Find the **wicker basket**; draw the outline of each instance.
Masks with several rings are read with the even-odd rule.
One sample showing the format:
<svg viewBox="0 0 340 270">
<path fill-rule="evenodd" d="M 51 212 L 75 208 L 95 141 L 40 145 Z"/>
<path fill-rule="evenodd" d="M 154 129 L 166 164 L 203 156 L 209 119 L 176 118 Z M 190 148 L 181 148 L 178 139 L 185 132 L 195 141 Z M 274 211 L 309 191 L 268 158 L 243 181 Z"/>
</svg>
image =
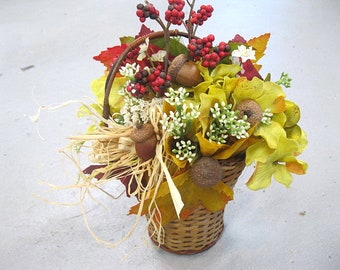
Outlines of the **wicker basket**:
<svg viewBox="0 0 340 270">
<path fill-rule="evenodd" d="M 179 254 L 193 254 L 201 252 L 209 248 L 214 245 L 220 236 L 224 228 L 223 215 L 224 217 L 224 209 L 213 213 L 200 205 L 186 220 L 174 220 L 163 226 L 161 232 L 155 229 L 154 225 L 150 224 L 148 229 L 151 240 L 156 244 L 167 251 Z M 110 116 L 109 98 L 111 89 L 115 76 L 118 72 L 120 63 L 126 58 L 128 52 L 145 42 L 146 38 L 152 39 L 163 38 L 164 32 L 159 32 L 154 32 L 139 38 L 132 42 L 118 58 L 112 66 L 108 75 L 105 86 L 105 92 L 103 106 L 103 117 L 107 120 Z M 233 188 L 245 166 L 244 159 L 244 155 L 220 161 L 223 172 L 223 182 Z M 180 36 L 188 38 L 187 33 L 171 30 L 168 36 Z"/>
<path fill-rule="evenodd" d="M 171 252 L 178 254 L 195 254 L 208 249 L 216 243 L 220 236 L 224 228 L 224 224 L 223 220 L 224 216 L 224 210 L 222 210 L 212 213 L 201 205 L 185 220 L 174 220 L 163 226 L 163 230 L 159 233 L 152 224 L 149 225 L 148 230 L 151 240 L 165 250 Z M 221 161 L 221 163 L 224 173 L 223 182 L 233 188 L 237 181 L 245 166 L 244 157 L 241 156 Z"/>
</svg>

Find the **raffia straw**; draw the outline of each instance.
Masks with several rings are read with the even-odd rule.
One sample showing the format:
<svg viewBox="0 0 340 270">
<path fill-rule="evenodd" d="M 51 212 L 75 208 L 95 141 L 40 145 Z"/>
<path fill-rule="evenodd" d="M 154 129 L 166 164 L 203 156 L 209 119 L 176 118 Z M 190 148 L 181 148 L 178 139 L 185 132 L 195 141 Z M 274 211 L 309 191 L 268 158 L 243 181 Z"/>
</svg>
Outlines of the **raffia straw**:
<svg viewBox="0 0 340 270">
<path fill-rule="evenodd" d="M 165 137 L 158 125 L 163 113 L 162 110 L 162 103 L 156 100 L 150 107 L 147 113 L 150 117 L 150 121 L 154 128 L 158 139 L 158 146 L 157 157 L 143 162 L 139 159 L 134 151 L 134 145 L 129 138 L 132 128 L 119 125 L 111 119 L 105 120 L 92 109 L 88 108 L 95 118 L 106 123 L 108 127 L 97 125 L 96 132 L 74 136 L 70 137 L 71 142 L 70 146 L 61 151 L 64 154 L 72 161 L 79 173 L 79 180 L 73 185 L 52 188 L 58 189 L 79 188 L 79 203 L 84 221 L 87 228 L 96 241 L 108 247 L 115 247 L 128 239 L 132 234 L 140 221 L 144 204 L 147 199 L 151 201 L 148 215 L 150 218 L 147 223 L 153 222 L 156 228 L 154 217 L 158 209 L 156 202 L 157 193 L 160 186 L 165 179 L 164 166 L 169 167 L 172 161 L 167 157 L 163 148 Z M 137 182 L 137 189 L 133 191 L 128 187 L 128 195 L 137 197 L 140 203 L 137 215 L 134 223 L 126 235 L 120 241 L 113 243 L 102 239 L 95 233 L 90 224 L 85 210 L 84 203 L 85 197 L 89 197 L 93 200 L 97 201 L 91 194 L 90 189 L 97 189 L 113 199 L 118 199 L 99 186 L 102 184 L 115 180 L 110 174 L 113 169 L 121 167 L 129 168 L 127 173 L 131 175 Z M 91 175 L 83 174 L 79 157 L 81 153 L 78 148 L 80 144 L 84 148 L 88 143 L 92 143 L 88 155 L 91 161 L 102 164 L 107 166 L 94 171 Z M 105 175 L 98 181 L 94 176 L 99 172 Z M 143 183 L 143 179 L 146 175 L 147 183 Z M 163 228 L 159 228 L 160 233 Z M 157 221 L 158 224 L 162 223 Z"/>
<path fill-rule="evenodd" d="M 70 204 L 44 201 L 58 205 L 79 205 L 81 210 L 82 215 L 87 228 L 96 241 L 110 248 L 118 246 L 129 238 L 136 228 L 140 221 L 145 201 L 150 200 L 148 211 L 148 217 L 147 226 L 151 223 L 158 229 L 159 243 L 161 243 L 160 237 L 163 230 L 160 220 L 155 221 L 156 214 L 159 210 L 156 201 L 158 191 L 160 186 L 165 179 L 169 180 L 169 173 L 166 177 L 167 168 L 171 167 L 172 162 L 163 149 L 165 139 L 165 135 L 159 127 L 159 122 L 162 116 L 162 100 L 154 99 L 147 112 L 156 133 L 158 141 L 156 157 L 147 161 L 143 161 L 138 158 L 134 150 L 134 145 L 129 138 L 132 128 L 123 126 L 116 123 L 112 118 L 108 119 L 103 118 L 93 107 L 79 100 L 73 100 L 54 106 L 40 106 L 36 115 L 28 117 L 34 122 L 38 122 L 41 111 L 54 111 L 75 103 L 83 105 L 90 113 L 90 117 L 95 121 L 96 132 L 78 135 L 69 137 L 70 141 L 70 145 L 59 151 L 63 154 L 73 163 L 78 173 L 78 179 L 74 184 L 61 186 L 46 184 L 53 190 L 57 190 L 78 189 L 78 198 L 79 202 Z M 131 175 L 137 182 L 137 189 L 133 191 L 129 186 L 127 191 L 130 196 L 135 196 L 139 199 L 140 205 L 134 223 L 126 235 L 119 241 L 114 243 L 101 239 L 94 231 L 90 225 L 84 205 L 84 201 L 87 197 L 104 207 L 92 194 L 91 190 L 95 189 L 115 200 L 119 198 L 122 194 L 115 196 L 111 194 L 101 187 L 105 183 L 118 180 L 115 179 L 120 176 L 111 177 L 111 170 L 121 167 L 128 168 L 127 173 Z M 83 173 L 80 157 L 86 148 L 90 148 L 87 152 L 90 161 L 101 164 L 106 165 L 105 167 L 98 169 L 89 175 Z M 105 175 L 99 180 L 94 177 L 100 172 Z M 147 179 L 147 183 L 142 182 L 145 176 Z M 104 123 L 106 127 L 99 124 Z"/>
</svg>

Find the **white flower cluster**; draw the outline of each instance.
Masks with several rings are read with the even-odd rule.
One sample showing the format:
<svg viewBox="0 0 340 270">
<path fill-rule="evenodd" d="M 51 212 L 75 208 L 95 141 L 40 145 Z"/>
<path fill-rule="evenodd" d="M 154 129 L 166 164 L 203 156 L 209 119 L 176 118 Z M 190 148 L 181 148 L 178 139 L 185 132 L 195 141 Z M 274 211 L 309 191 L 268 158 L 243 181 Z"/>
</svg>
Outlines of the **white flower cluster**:
<svg viewBox="0 0 340 270">
<path fill-rule="evenodd" d="M 125 77 L 130 79 L 134 78 L 139 69 L 140 68 L 138 64 L 134 63 L 131 64 L 127 63 L 126 65 L 121 67 L 119 70 L 120 74 Z"/>
<path fill-rule="evenodd" d="M 166 51 L 164 50 L 160 50 L 156 53 L 152 54 L 150 60 L 156 62 L 164 62 L 164 59 L 166 55 Z"/>
<path fill-rule="evenodd" d="M 138 99 L 129 95 L 124 95 L 124 106 L 123 106 L 120 111 L 120 115 L 124 118 L 122 120 L 124 125 L 127 126 L 131 126 L 135 127 L 143 123 L 147 123 L 149 120 L 148 113 L 148 109 L 150 106 L 150 102 L 140 99 Z"/>
<path fill-rule="evenodd" d="M 271 121 L 273 114 L 270 109 L 265 109 L 265 111 L 263 113 L 262 117 L 261 122 L 267 125 L 270 125 L 271 123 Z"/>
<path fill-rule="evenodd" d="M 230 136 L 236 137 L 238 139 L 250 137 L 247 131 L 250 127 L 250 123 L 246 121 L 248 116 L 245 116 L 240 120 L 236 111 L 231 110 L 233 104 L 225 104 L 225 102 L 222 102 L 221 105 L 219 103 L 215 103 L 213 107 L 210 109 L 211 115 L 213 119 L 210 125 L 208 132 L 206 134 L 210 141 L 214 141 L 219 144 L 223 144 L 227 142 L 227 138 Z"/>
<path fill-rule="evenodd" d="M 169 91 L 165 93 L 166 99 L 166 101 L 170 104 L 174 106 L 180 106 L 184 103 L 186 98 L 188 97 L 189 93 L 187 93 L 186 89 L 182 87 L 177 88 L 179 89 L 174 89 L 170 87 L 168 90 Z"/>
<path fill-rule="evenodd" d="M 180 110 L 174 112 L 170 111 L 169 115 L 168 115 L 164 113 L 162 118 L 160 122 L 162 126 L 163 130 L 167 130 L 171 136 L 172 135 L 175 139 L 179 139 L 184 135 L 185 135 L 187 131 L 187 127 L 191 124 L 193 120 L 197 118 L 200 114 L 201 113 L 197 110 L 199 109 L 199 105 L 195 106 L 191 103 L 190 102 L 188 107 L 185 103 L 182 105 Z"/>
<path fill-rule="evenodd" d="M 287 88 L 291 87 L 291 83 L 292 79 L 289 77 L 288 73 L 282 72 L 281 75 L 280 79 L 276 82 L 277 84 L 282 85 Z"/>
<path fill-rule="evenodd" d="M 192 140 L 188 140 L 186 141 L 182 140 L 176 142 L 176 148 L 171 151 L 176 155 L 176 158 L 182 161 L 184 160 L 188 160 L 191 163 L 196 156 L 196 146 L 190 141 Z"/>
</svg>

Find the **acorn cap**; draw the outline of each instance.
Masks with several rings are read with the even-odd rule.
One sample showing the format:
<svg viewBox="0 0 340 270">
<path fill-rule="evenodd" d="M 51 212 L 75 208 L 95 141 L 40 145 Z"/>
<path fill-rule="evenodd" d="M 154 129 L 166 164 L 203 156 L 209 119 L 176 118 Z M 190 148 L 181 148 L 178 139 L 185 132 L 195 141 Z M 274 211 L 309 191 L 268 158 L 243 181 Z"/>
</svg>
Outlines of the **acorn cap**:
<svg viewBox="0 0 340 270">
<path fill-rule="evenodd" d="M 189 176 L 195 184 L 202 187 L 207 188 L 211 187 L 217 184 L 222 178 L 222 170 L 220 165 L 218 161 L 217 160 L 210 157 L 203 157 L 199 159 L 192 165 L 192 166 L 189 173 Z"/>
<path fill-rule="evenodd" d="M 188 59 L 186 55 L 185 54 L 181 54 L 177 56 L 176 56 L 171 63 L 168 69 L 168 73 L 170 76 L 172 81 L 175 81 L 177 76 L 177 75 L 184 64 L 184 63 L 188 61 Z"/>
<path fill-rule="evenodd" d="M 141 126 L 141 127 L 133 129 L 130 134 L 130 138 L 135 142 L 137 143 L 145 141 L 150 137 L 155 134 L 154 128 L 151 123 L 146 123 Z"/>
<path fill-rule="evenodd" d="M 262 118 L 263 114 L 263 112 L 260 106 L 256 101 L 249 99 L 241 101 L 239 104 L 238 103 L 235 109 L 239 111 L 239 117 L 241 118 L 245 115 L 247 116 L 247 120 L 251 125 L 252 126 L 260 122 Z"/>
</svg>

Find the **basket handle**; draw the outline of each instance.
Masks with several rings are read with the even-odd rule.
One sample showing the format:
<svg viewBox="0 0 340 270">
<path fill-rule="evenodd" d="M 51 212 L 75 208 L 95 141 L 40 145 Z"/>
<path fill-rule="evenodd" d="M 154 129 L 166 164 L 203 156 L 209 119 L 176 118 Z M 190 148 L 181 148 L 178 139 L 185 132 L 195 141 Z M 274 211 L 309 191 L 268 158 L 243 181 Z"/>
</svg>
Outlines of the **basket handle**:
<svg viewBox="0 0 340 270">
<path fill-rule="evenodd" d="M 162 37 L 164 36 L 164 32 L 163 31 L 159 31 L 157 32 L 152 32 L 148 34 L 138 38 L 131 43 L 129 45 L 119 56 L 112 66 L 111 67 L 109 71 L 109 73 L 105 83 L 105 89 L 103 105 L 103 118 L 107 120 L 110 116 L 110 111 L 109 98 L 111 89 L 116 75 L 119 69 L 121 63 L 126 57 L 129 52 L 130 51 L 143 44 L 148 37 L 150 40 Z M 188 38 L 188 34 L 184 32 L 181 32 L 177 30 L 170 30 L 169 32 L 169 36 L 180 36 Z"/>
</svg>

